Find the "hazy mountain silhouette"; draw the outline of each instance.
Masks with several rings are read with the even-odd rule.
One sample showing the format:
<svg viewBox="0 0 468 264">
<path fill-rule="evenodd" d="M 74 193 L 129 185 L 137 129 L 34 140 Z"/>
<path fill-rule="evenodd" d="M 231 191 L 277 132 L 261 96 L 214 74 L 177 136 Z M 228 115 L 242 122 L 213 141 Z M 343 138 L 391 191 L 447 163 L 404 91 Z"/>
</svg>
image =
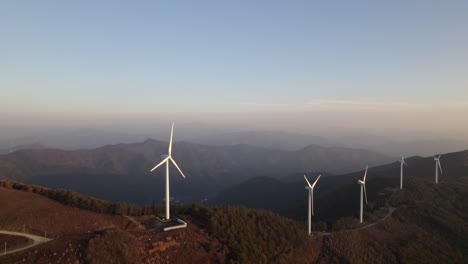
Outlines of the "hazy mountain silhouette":
<svg viewBox="0 0 468 264">
<path fill-rule="evenodd" d="M 246 131 L 242 132 L 218 133 L 215 134 L 193 138 L 190 141 L 202 144 L 211 145 L 238 145 L 240 144 L 266 148 L 294 151 L 311 144 L 319 144 L 322 146 L 338 146 L 343 145 L 337 141 L 328 139 L 324 137 L 311 135 L 299 134 L 276 131 Z"/>
<path fill-rule="evenodd" d="M 47 148 L 47 147 L 41 144 L 35 143 L 33 144 L 21 145 L 13 146 L 12 148 L 8 149 L 0 149 L 0 154 L 6 154 L 14 152 L 19 150 L 32 149 L 43 149 Z"/>
<path fill-rule="evenodd" d="M 70 151 L 53 149 L 24 150 L 0 156 L 0 175 L 5 178 L 59 188 L 67 188 L 109 200 L 127 200 L 140 203 L 147 203 L 160 200 L 164 195 L 164 169 L 150 174 L 149 170 L 161 160 L 161 155 L 167 152 L 168 143 L 149 139 L 141 143 L 109 145 L 95 149 Z M 181 200 L 198 200 L 229 186 L 259 175 L 267 175 L 273 177 L 283 177 L 292 173 L 308 171 L 323 171 L 337 174 L 358 169 L 366 164 L 377 165 L 394 159 L 372 151 L 343 148 L 328 148 L 314 145 L 295 151 L 288 151 L 243 145 L 225 146 L 212 146 L 183 142 L 175 142 L 173 155 L 188 177 L 184 179 L 173 170 L 171 180 L 171 195 Z"/>
<path fill-rule="evenodd" d="M 265 148 L 295 151 L 312 144 L 328 147 L 338 147 L 368 149 L 392 156 L 430 155 L 434 153 L 468 149 L 468 141 L 461 139 L 437 138 L 418 140 L 385 137 L 363 132 L 350 131 L 344 128 L 339 128 L 324 130 L 318 130 L 312 133 L 272 131 L 264 130 L 241 131 L 237 128 L 213 128 L 208 125 L 204 126 L 187 123 L 179 126 L 175 139 L 205 145 L 227 146 L 240 145 L 248 145 Z M 144 129 L 137 129 L 130 131 L 126 129 L 108 130 L 108 128 L 85 128 L 72 130 L 64 128 L 47 129 L 39 130 L 32 127 L 17 131 L 7 127 L 5 134 L 0 135 L 0 153 L 8 153 L 10 149 L 22 149 L 15 146 L 39 144 L 45 146 L 62 149 L 86 149 L 95 148 L 109 144 L 140 142 L 149 137 L 167 140 L 168 134 L 168 129 L 159 125 L 153 125 Z"/>
<path fill-rule="evenodd" d="M 429 155 L 437 153 L 444 153 L 456 151 L 461 151 L 468 148 L 468 142 L 461 140 L 439 139 L 435 139 L 431 140 L 417 140 L 405 142 L 392 142 L 383 144 L 379 144 L 370 148 L 380 152 L 385 153 L 389 155 L 403 155 L 407 156 L 420 155 Z"/>
</svg>

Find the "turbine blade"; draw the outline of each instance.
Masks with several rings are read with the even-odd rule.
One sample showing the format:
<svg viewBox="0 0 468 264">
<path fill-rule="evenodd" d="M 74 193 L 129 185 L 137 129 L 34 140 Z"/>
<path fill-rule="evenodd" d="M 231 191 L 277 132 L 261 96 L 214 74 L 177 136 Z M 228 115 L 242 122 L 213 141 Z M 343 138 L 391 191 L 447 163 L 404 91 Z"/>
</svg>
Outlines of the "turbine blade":
<svg viewBox="0 0 468 264">
<path fill-rule="evenodd" d="M 163 164 L 168 160 L 168 156 L 167 158 L 163 159 L 160 163 L 151 169 L 150 172 L 154 171 L 156 169 Z"/>
<path fill-rule="evenodd" d="M 320 174 L 314 183 L 313 183 L 311 188 L 314 188 L 318 181 L 321 176 Z"/>
<path fill-rule="evenodd" d="M 440 160 L 438 160 L 437 163 L 440 170 L 442 174 L 444 174 L 441 166 Z"/>
<path fill-rule="evenodd" d="M 175 161 L 172 157 L 169 157 L 169 158 L 178 170 L 183 177 L 186 178 L 186 177 L 179 167 Z"/>
<path fill-rule="evenodd" d="M 368 203 L 367 197 L 365 184 L 362 184 L 364 191 L 364 193 L 366 204 Z"/>
<path fill-rule="evenodd" d="M 169 146 L 168 151 L 168 155 L 171 156 L 172 148 L 173 132 L 174 126 L 174 122 L 172 123 L 171 132 Z"/>
<path fill-rule="evenodd" d="M 309 181 L 308 180 L 304 174 L 304 177 L 308 185 L 311 189 L 313 188 Z"/>
<path fill-rule="evenodd" d="M 366 166 L 365 172 L 363 180 L 364 183 L 366 180 L 367 173 L 368 169 L 368 166 Z"/>
</svg>

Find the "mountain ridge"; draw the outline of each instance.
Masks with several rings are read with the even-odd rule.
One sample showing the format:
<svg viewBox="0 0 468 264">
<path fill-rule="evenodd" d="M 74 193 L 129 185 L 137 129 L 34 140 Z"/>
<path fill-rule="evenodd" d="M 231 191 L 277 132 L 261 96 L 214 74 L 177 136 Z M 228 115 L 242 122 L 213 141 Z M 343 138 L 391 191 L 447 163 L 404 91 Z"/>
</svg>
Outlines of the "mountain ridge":
<svg viewBox="0 0 468 264">
<path fill-rule="evenodd" d="M 276 179 L 272 177 L 257 177 L 249 179 L 237 185 L 232 186 L 221 191 L 209 201 L 211 205 L 237 205 L 241 204 L 250 207 L 267 209 L 298 220 L 304 220 L 305 214 L 296 212 L 306 212 L 307 193 L 304 188 L 306 184 L 302 174 L 291 174 L 288 178 Z M 321 219 L 342 217 L 356 214 L 358 207 L 359 189 L 356 182 L 364 176 L 364 166 L 361 170 L 339 175 L 322 175 L 314 191 L 315 204 L 324 203 L 328 206 L 316 207 L 316 218 Z M 400 173 L 400 162 L 394 162 L 373 167 L 369 167 L 367 181 L 368 198 L 374 198 L 376 203 L 382 202 L 382 198 L 389 194 L 389 189 L 399 189 Z M 468 150 L 443 154 L 440 161 L 446 173 L 439 176 L 440 183 L 454 182 L 460 177 L 468 175 Z M 426 157 L 414 156 L 405 159 L 408 165 L 404 169 L 404 183 L 412 178 L 421 178 L 428 181 L 434 181 L 434 157 Z M 313 182 L 319 173 L 307 173 L 307 177 Z M 333 207 L 339 207 L 342 214 L 338 215 L 331 213 Z M 330 199 L 332 204 L 324 202 Z M 271 194 L 266 197 L 262 194 Z M 350 199 L 357 202 L 349 202 Z"/>
<path fill-rule="evenodd" d="M 163 197 L 164 189 L 164 171 L 160 170 L 150 173 L 150 169 L 161 160 L 161 155 L 166 154 L 168 143 L 152 139 L 148 139 L 142 142 L 128 144 L 106 145 L 95 149 L 81 150 L 40 149 L 22 150 L 0 156 L 0 177 L 35 184 L 58 188 L 66 188 L 113 201 L 128 200 L 138 203 L 150 203 L 154 200 L 158 201 Z M 177 172 L 171 169 L 172 175 L 171 179 L 172 195 L 186 201 L 200 200 L 226 187 L 259 175 L 268 175 L 277 178 L 293 173 L 309 171 L 313 169 L 335 173 L 357 169 L 369 161 L 373 165 L 381 164 L 394 158 L 371 151 L 342 148 L 335 149 L 311 145 L 298 151 L 286 151 L 242 145 L 224 146 L 211 146 L 182 141 L 176 141 L 173 147 L 173 157 L 187 176 L 187 180 L 179 177 Z M 95 184 L 108 184 L 108 190 L 99 191 Z M 135 191 L 143 187 L 143 191 Z"/>
</svg>

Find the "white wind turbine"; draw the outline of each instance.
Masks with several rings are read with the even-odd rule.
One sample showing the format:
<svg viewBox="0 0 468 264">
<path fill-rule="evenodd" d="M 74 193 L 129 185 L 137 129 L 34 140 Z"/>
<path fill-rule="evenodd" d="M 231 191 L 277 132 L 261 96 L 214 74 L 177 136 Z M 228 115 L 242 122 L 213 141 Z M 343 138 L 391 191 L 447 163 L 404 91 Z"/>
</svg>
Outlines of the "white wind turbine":
<svg viewBox="0 0 468 264">
<path fill-rule="evenodd" d="M 400 191 L 403 187 L 403 165 L 404 165 L 408 166 L 404 159 L 404 157 L 402 156 L 400 161 L 399 162 L 401 163 L 400 172 Z"/>
<path fill-rule="evenodd" d="M 364 180 L 358 180 L 358 182 L 361 186 L 360 206 L 360 223 L 363 223 L 363 203 L 364 205 L 363 198 L 363 192 L 364 194 L 366 203 L 367 205 L 367 198 L 365 184 L 367 174 L 368 166 L 366 166 L 365 173 L 363 179 Z"/>
<path fill-rule="evenodd" d="M 309 194 L 308 219 L 308 234 L 311 235 L 311 215 L 315 214 L 314 213 L 313 200 L 313 190 L 318 181 L 321 176 L 320 174 L 312 186 L 304 174 L 304 177 L 308 185 L 308 186 L 304 187 L 309 190 Z"/>
<path fill-rule="evenodd" d="M 440 156 L 434 156 L 435 164 L 435 183 L 438 184 L 438 172 L 440 168 L 440 171 L 443 175 L 443 173 L 440 162 L 441 154 L 438 155 Z"/>
<path fill-rule="evenodd" d="M 160 166 L 165 163 L 166 165 L 166 220 L 170 220 L 170 207 L 169 203 L 170 199 L 169 184 L 169 165 L 171 161 L 173 164 L 184 178 L 186 177 L 172 157 L 172 144 L 173 134 L 174 124 L 173 122 L 171 130 L 170 143 L 169 141 L 168 155 L 163 155 L 160 157 L 164 158 L 160 163 L 150 170 L 151 172 L 158 168 Z"/>
</svg>

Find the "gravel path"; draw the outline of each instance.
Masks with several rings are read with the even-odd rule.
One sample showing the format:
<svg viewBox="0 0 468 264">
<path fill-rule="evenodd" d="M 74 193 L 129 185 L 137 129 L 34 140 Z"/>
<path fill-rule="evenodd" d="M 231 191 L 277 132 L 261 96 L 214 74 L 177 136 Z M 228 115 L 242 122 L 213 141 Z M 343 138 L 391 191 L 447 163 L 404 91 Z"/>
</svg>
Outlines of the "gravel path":
<svg viewBox="0 0 468 264">
<path fill-rule="evenodd" d="M 2 256 L 8 254 L 13 253 L 31 248 L 50 241 L 54 239 L 52 238 L 45 238 L 41 236 L 34 235 L 20 232 L 8 231 L 4 230 L 0 230 L 1 235 L 2 234 L 20 236 L 25 237 L 30 239 L 33 240 L 33 244 L 27 245 L 27 246 L 12 250 L 5 253 L 3 252 L 5 251 L 0 250 L 0 256 Z"/>
</svg>

